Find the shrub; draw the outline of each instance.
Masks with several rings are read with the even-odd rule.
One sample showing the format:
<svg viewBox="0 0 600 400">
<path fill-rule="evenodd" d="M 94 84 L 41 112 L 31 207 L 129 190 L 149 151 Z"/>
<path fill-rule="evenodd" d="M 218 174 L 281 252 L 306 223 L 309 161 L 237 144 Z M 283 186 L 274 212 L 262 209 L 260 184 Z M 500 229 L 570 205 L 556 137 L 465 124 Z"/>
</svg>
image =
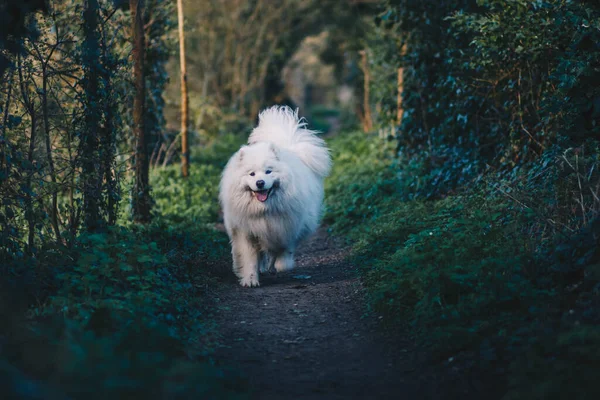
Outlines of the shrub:
<svg viewBox="0 0 600 400">
<path fill-rule="evenodd" d="M 381 142 L 366 140 L 364 138 L 365 134 L 360 132 L 349 134 L 340 135 L 333 140 L 331 147 L 332 154 L 335 161 L 335 166 L 330 177 L 325 181 L 326 193 L 327 192 L 325 222 L 331 224 L 337 229 L 346 229 L 361 221 L 368 220 L 379 214 L 382 206 L 379 198 L 380 192 L 394 193 L 399 189 L 394 186 L 394 171 L 392 167 L 393 157 L 389 149 L 381 146 Z"/>
<path fill-rule="evenodd" d="M 242 139 L 227 135 L 221 142 L 196 150 L 190 178 L 185 181 L 180 178 L 178 165 L 155 170 L 151 174 L 158 212 L 152 223 L 142 227 L 123 220 L 120 225 L 93 234 L 80 233 L 69 246 L 50 246 L 41 249 L 35 257 L 1 266 L 3 275 L 11 278 L 3 281 L 0 302 L 0 317 L 9 323 L 0 327 L 3 345 L 0 354 L 0 370 L 11 378 L 6 381 L 0 380 L 1 391 L 11 397 L 117 399 L 140 397 L 151 399 L 218 398 L 242 398 L 247 386 L 236 372 L 216 367 L 210 358 L 216 336 L 210 314 L 211 301 L 206 289 L 215 284 L 217 277 L 229 272 L 229 249 L 227 236 L 213 227 L 218 218 L 217 190 L 221 170 Z M 24 307 L 7 307 L 10 302 Z"/>
<path fill-rule="evenodd" d="M 478 176 L 486 165 L 507 170 L 536 159 L 553 145 L 579 147 L 588 137 L 598 136 L 599 118 L 598 59 L 600 9 L 596 3 L 587 1 L 487 0 L 459 0 L 436 2 L 425 2 L 414 0 L 388 0 L 366 40 L 371 56 L 373 74 L 373 102 L 377 102 L 377 120 L 383 128 L 396 124 L 396 72 L 401 66 L 404 72 L 403 119 L 396 132 L 399 150 L 410 158 L 426 156 L 423 165 L 425 173 L 438 181 L 432 191 L 434 196 L 443 195 Z"/>
<path fill-rule="evenodd" d="M 597 241 L 600 231 L 598 193 L 600 181 L 597 143 L 592 141 L 581 148 L 562 150 L 553 146 L 537 161 L 509 171 L 489 171 L 441 200 L 427 194 L 435 192 L 439 180 L 432 179 L 431 169 L 423 167 L 425 157 L 385 157 L 387 145 L 375 138 L 353 134 L 331 140 L 335 169 L 326 184 L 327 220 L 334 231 L 354 241 L 354 257 L 366 286 L 368 307 L 383 317 L 390 329 L 404 329 L 408 326 L 421 344 L 427 345 L 436 359 L 476 356 L 470 364 L 477 371 L 496 374 L 495 383 L 507 381 L 505 372 L 510 363 L 508 399 L 563 398 L 573 385 L 583 388 L 593 384 L 591 370 L 600 363 L 595 347 L 599 321 L 600 287 L 597 260 L 600 256 Z M 596 386 L 579 391 L 580 399 L 596 398 Z M 566 374 L 571 381 L 553 379 L 554 374 L 561 374 L 571 366 L 581 373 Z M 462 173 L 449 171 L 447 176 L 455 178 Z M 591 369 L 579 368 L 582 363 L 590 364 Z"/>
</svg>

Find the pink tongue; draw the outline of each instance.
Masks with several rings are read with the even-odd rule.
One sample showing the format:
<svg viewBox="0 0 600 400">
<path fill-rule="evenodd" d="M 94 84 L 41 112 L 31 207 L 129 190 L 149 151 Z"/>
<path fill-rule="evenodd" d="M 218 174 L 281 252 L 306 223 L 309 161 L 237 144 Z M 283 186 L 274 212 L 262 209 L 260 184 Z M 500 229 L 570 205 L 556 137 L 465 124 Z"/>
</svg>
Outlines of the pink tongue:
<svg viewBox="0 0 600 400">
<path fill-rule="evenodd" d="M 268 191 L 263 191 L 259 192 L 256 192 L 256 198 L 261 202 L 263 202 L 267 200 L 268 196 Z"/>
</svg>

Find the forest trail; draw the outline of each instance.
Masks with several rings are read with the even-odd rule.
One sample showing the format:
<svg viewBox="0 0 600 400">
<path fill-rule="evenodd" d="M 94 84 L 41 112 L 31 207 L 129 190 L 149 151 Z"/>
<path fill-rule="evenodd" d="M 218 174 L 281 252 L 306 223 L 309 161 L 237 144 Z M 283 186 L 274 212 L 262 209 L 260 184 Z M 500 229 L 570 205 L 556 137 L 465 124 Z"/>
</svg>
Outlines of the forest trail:
<svg viewBox="0 0 600 400">
<path fill-rule="evenodd" d="M 296 257 L 297 265 L 294 270 L 276 275 L 261 276 L 261 287 L 253 289 L 241 288 L 233 283 L 226 286 L 220 291 L 217 319 L 222 335 L 223 346 L 216 351 L 216 359 L 219 364 L 232 366 L 241 371 L 249 381 L 255 398 L 266 399 L 417 399 L 417 383 L 414 378 L 415 368 L 411 359 L 414 355 L 409 346 L 391 345 L 376 329 L 376 317 L 364 317 L 363 289 L 353 266 L 347 263 L 348 250 L 322 229 L 302 247 Z"/>
</svg>

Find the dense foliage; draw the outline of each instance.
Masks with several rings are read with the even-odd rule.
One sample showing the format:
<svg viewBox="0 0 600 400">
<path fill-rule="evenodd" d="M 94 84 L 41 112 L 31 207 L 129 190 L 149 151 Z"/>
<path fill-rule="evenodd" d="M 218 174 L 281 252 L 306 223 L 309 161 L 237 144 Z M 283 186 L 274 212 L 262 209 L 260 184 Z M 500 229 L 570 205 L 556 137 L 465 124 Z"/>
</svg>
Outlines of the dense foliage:
<svg viewBox="0 0 600 400">
<path fill-rule="evenodd" d="M 229 249 L 226 235 L 213 229 L 212 223 L 217 219 L 216 192 L 220 171 L 228 156 L 239 145 L 240 137 L 228 137 L 217 145 L 196 150 L 189 179 L 178 185 L 173 178 L 178 168 L 174 166 L 153 171 L 151 178 L 160 214 L 156 214 L 153 222 L 146 226 L 133 225 L 124 214 L 118 225 L 100 233 L 81 233 L 71 246 L 48 246 L 40 250 L 37 258 L 2 265 L 2 296 L 0 300 L 0 316 L 11 323 L 1 325 L 0 336 L 4 344 L 0 356 L 0 367 L 6 380 L 0 380 L 1 391 L 9 396 L 39 398 L 130 398 L 142 395 L 146 398 L 240 398 L 246 387 L 244 381 L 234 372 L 215 367 L 210 357 L 218 336 L 211 319 L 213 305 L 207 291 L 228 269 Z M 206 188 L 196 192 L 193 188 Z"/>
<path fill-rule="evenodd" d="M 429 191 L 430 180 L 423 183 L 423 166 L 415 166 L 416 161 L 393 157 L 393 147 L 379 139 L 359 133 L 332 141 L 335 170 L 327 185 L 327 220 L 335 232 L 343 233 L 355 242 L 355 262 L 363 267 L 362 274 L 369 291 L 369 303 L 374 312 L 384 316 L 390 327 L 403 327 L 408 321 L 418 341 L 429 346 L 435 359 L 448 360 L 473 372 L 497 374 L 500 386 L 506 385 L 504 369 L 511 368 L 508 398 L 562 398 L 575 387 L 583 388 L 577 398 L 596 398 L 600 389 L 594 380 L 594 372 L 600 365 L 596 350 L 599 343 L 598 312 L 600 282 L 597 271 L 599 223 L 598 178 L 598 148 L 589 149 L 594 156 L 546 154 L 544 161 L 508 179 L 490 173 L 477 184 L 440 200 L 409 200 Z M 554 379 L 569 369 L 569 382 Z M 584 217 L 575 209 L 586 207 Z"/>
<path fill-rule="evenodd" d="M 380 108 L 379 120 L 381 124 L 396 123 L 396 71 L 403 67 L 404 86 L 402 106 L 404 113 L 395 133 L 400 149 L 428 160 L 431 169 L 438 169 L 440 174 L 433 191 L 434 195 L 461 184 L 460 177 L 473 178 L 487 165 L 508 168 L 536 158 L 553 144 L 578 145 L 584 138 L 598 135 L 598 18 L 600 10 L 594 1 L 547 1 L 529 0 L 491 1 L 478 0 L 427 2 L 404 0 L 389 0 L 366 42 L 370 50 L 374 79 L 374 93 L 372 99 Z"/>
</svg>

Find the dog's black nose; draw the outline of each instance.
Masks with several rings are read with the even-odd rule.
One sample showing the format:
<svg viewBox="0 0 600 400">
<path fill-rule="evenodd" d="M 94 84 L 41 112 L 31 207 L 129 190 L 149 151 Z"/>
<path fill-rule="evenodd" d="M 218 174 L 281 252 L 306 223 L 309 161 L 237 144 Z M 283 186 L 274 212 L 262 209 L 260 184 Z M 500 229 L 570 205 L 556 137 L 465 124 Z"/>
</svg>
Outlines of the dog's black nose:
<svg viewBox="0 0 600 400">
<path fill-rule="evenodd" d="M 260 189 L 262 189 L 263 188 L 265 184 L 264 180 L 260 180 L 256 181 L 256 186 Z"/>
</svg>

